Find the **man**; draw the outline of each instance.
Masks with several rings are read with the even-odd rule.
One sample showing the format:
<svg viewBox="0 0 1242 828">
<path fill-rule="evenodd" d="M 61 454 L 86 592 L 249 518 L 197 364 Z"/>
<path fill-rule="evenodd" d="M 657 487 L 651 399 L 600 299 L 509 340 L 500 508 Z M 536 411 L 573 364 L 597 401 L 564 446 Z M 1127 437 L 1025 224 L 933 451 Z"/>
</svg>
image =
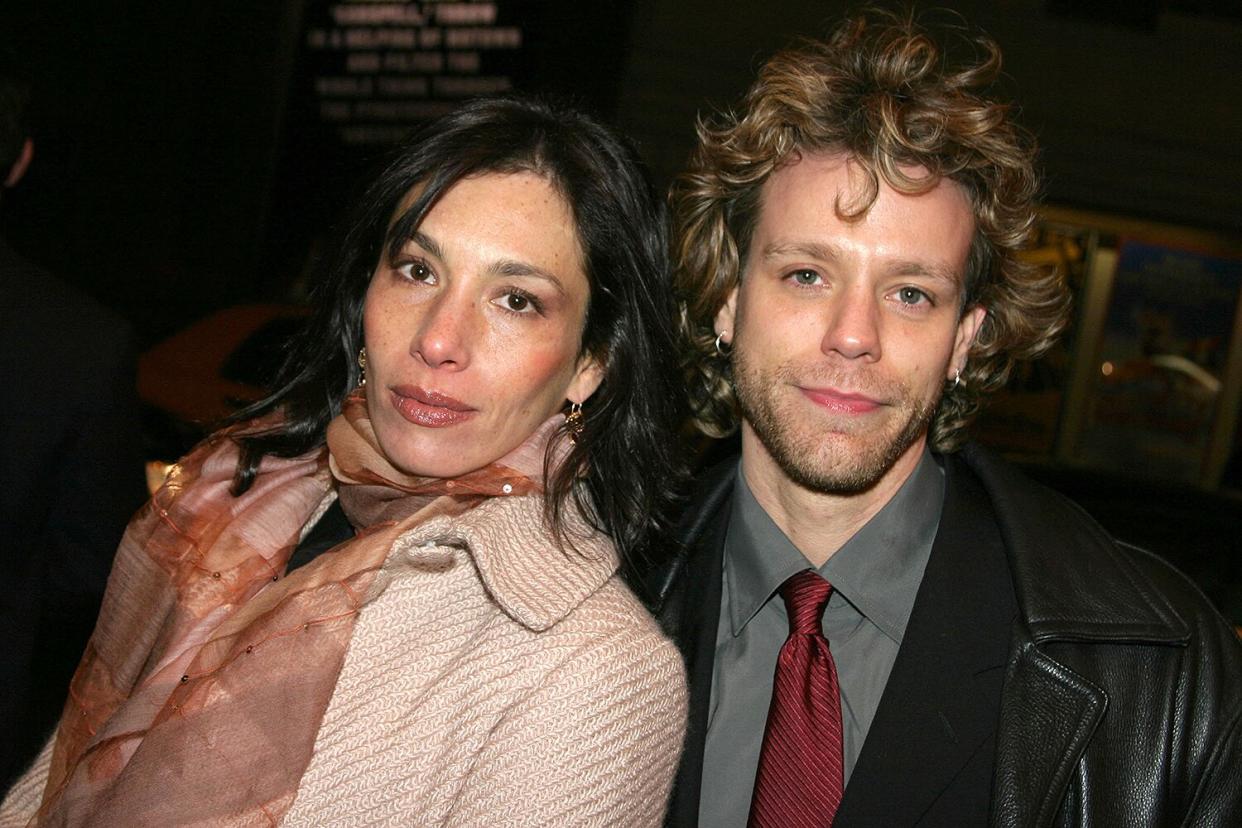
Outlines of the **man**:
<svg viewBox="0 0 1242 828">
<path fill-rule="evenodd" d="M 136 369 L 130 327 L 87 297 L 24 259 L 0 237 L 0 384 L 6 397 L 0 413 L 0 795 L 33 757 L 50 732 L 62 708 L 68 683 L 92 628 L 116 547 L 127 520 L 145 497 L 135 382 Z M 4 191 L 19 184 L 36 151 L 28 126 L 29 85 L 13 67 L 0 65 L 0 207 L 5 207 Z"/>
<path fill-rule="evenodd" d="M 1029 141 L 985 90 L 1000 68 L 996 45 L 980 36 L 956 52 L 905 18 L 870 13 L 848 21 L 825 42 L 807 43 L 770 59 L 737 114 L 702 126 L 690 170 L 673 189 L 679 236 L 677 278 L 697 371 L 691 390 L 699 426 L 712 436 L 729 432 L 740 409 L 741 455 L 708 472 L 681 526 L 683 547 L 669 567 L 635 578 L 684 654 L 692 689 L 687 743 L 668 821 L 670 825 L 974 825 L 1242 825 L 1242 650 L 1233 633 L 1186 579 L 1150 555 L 1119 544 L 1074 506 L 972 445 L 960 446 L 981 394 L 1001 386 L 1014 360 L 1042 354 L 1065 323 L 1067 300 L 1063 282 L 1015 257 L 1031 230 L 1036 182 Z M 949 57 L 961 52 L 977 59 L 958 66 Z"/>
</svg>

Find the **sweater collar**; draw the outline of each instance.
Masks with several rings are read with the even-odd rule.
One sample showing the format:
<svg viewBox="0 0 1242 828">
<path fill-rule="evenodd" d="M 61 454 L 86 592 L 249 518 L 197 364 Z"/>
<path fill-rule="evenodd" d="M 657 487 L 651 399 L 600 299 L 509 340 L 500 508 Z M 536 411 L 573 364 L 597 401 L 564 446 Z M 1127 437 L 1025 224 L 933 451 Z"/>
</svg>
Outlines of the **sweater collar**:
<svg viewBox="0 0 1242 828">
<path fill-rule="evenodd" d="M 508 616 L 529 629 L 541 631 L 555 625 L 611 578 L 619 567 L 619 558 L 610 539 L 590 527 L 574 508 L 563 510 L 564 529 L 569 544 L 563 549 L 557 545 L 543 519 L 543 500 L 539 494 L 491 498 L 465 513 L 438 515 L 414 528 L 394 544 L 393 556 L 419 566 L 445 566 L 456 548 L 467 552 L 487 592 Z"/>
</svg>

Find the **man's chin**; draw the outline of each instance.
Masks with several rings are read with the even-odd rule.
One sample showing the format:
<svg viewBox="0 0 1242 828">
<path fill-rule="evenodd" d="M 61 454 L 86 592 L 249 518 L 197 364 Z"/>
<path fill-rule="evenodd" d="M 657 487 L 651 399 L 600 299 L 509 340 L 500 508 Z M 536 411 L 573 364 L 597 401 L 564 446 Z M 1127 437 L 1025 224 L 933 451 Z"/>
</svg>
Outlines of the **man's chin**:
<svg viewBox="0 0 1242 828">
<path fill-rule="evenodd" d="M 851 454 L 844 458 L 836 455 L 832 458 L 819 458 L 802 454 L 775 454 L 774 458 L 786 477 L 799 486 L 815 493 L 845 496 L 865 493 L 877 485 L 894 465 L 896 458 L 890 458 L 887 451 L 873 452 L 863 455 Z"/>
<path fill-rule="evenodd" d="M 865 433 L 834 431 L 830 433 L 794 433 L 789 428 L 772 427 L 774 418 L 769 417 L 758 423 L 750 421 L 750 428 L 783 475 L 798 486 L 815 493 L 843 496 L 862 494 L 869 491 L 881 482 L 924 432 L 916 419 L 895 433 L 870 431 Z"/>
</svg>

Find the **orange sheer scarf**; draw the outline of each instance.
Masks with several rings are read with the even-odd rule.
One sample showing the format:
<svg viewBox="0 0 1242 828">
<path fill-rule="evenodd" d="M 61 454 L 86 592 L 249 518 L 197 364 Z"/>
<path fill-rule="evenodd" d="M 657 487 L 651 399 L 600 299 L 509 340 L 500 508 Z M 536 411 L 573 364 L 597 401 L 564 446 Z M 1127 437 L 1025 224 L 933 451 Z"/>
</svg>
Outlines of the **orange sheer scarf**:
<svg viewBox="0 0 1242 828">
<path fill-rule="evenodd" d="M 552 418 L 515 451 L 485 468 L 454 479 L 413 478 L 390 466 L 377 445 L 361 394 L 354 393 L 328 429 L 327 448 L 295 459 L 265 458 L 253 486 L 239 498 L 228 493 L 239 451 L 227 432 L 215 435 L 188 455 L 130 525 L 118 551 L 98 623 L 72 683 L 57 737 L 37 825 L 175 824 L 266 825 L 278 823 L 294 799 L 342 665 L 358 612 L 384 589 L 381 568 L 395 539 L 434 515 L 461 513 L 488 497 L 541 491 L 544 454 L 562 416 Z M 334 486 L 358 535 L 284 577 L 284 569 L 304 530 L 329 504 Z"/>
</svg>

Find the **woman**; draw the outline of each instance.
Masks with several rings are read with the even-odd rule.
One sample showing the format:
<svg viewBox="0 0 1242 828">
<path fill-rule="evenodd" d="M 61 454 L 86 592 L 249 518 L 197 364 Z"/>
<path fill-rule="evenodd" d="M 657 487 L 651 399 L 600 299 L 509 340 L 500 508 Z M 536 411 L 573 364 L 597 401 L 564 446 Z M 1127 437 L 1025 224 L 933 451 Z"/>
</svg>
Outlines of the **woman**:
<svg viewBox="0 0 1242 828">
<path fill-rule="evenodd" d="M 676 416 L 663 214 L 633 152 L 582 114 L 509 97 L 473 103 L 431 125 L 403 150 L 365 195 L 318 297 L 317 310 L 273 394 L 187 456 L 126 532 L 94 637 L 77 672 L 57 737 L 4 802 L 1 824 L 428 824 L 658 825 L 682 738 L 685 690 L 680 658 L 615 575 L 623 557 L 645 553 L 643 538 L 660 528 L 675 463 L 668 443 Z"/>
</svg>

